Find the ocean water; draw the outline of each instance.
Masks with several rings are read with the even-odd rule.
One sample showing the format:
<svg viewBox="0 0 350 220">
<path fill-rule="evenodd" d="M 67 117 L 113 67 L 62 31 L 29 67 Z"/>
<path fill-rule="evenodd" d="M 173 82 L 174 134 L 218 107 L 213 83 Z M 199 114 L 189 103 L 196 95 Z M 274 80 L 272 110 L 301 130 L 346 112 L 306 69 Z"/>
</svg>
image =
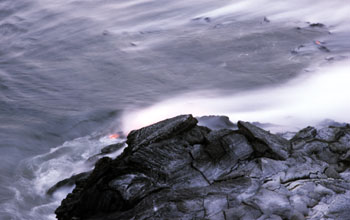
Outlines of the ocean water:
<svg viewBox="0 0 350 220">
<path fill-rule="evenodd" d="M 273 123 L 272 131 L 287 131 L 299 129 L 308 125 L 316 126 L 326 120 L 350 122 L 350 60 L 350 4 L 342 0 L 326 1 L 297 0 L 288 2 L 280 0 L 210 0 L 83 0 L 0 0 L 0 219 L 30 219 L 40 220 L 55 219 L 54 211 L 71 188 L 62 189 L 52 196 L 46 195 L 46 191 L 58 181 L 77 173 L 92 169 L 93 165 L 86 162 L 89 157 L 99 152 L 101 148 L 111 143 L 122 141 L 108 138 L 110 134 L 121 131 L 126 132 L 178 114 L 191 113 L 196 116 L 226 114 L 232 121 L 243 120 Z"/>
</svg>

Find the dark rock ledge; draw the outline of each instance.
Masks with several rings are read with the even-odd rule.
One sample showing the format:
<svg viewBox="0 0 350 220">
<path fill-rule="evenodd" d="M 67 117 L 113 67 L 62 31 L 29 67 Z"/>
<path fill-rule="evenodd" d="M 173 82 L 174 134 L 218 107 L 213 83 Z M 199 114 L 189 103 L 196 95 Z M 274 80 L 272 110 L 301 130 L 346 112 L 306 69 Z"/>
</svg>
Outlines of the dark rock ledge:
<svg viewBox="0 0 350 220">
<path fill-rule="evenodd" d="M 78 220 L 87 219 L 91 220 L 154 219 L 214 219 L 222 220 L 281 219 L 350 219 L 350 174 L 349 170 L 350 156 L 350 130 L 349 126 L 339 127 L 329 127 L 318 130 L 312 127 L 307 127 L 296 134 L 290 141 L 276 135 L 272 134 L 247 122 L 238 122 L 238 129 L 234 130 L 229 129 L 211 130 L 209 128 L 197 125 L 198 120 L 189 115 L 181 115 L 132 132 L 127 137 L 128 146 L 120 156 L 115 159 L 104 157 L 97 162 L 92 173 L 77 182 L 74 191 L 65 198 L 56 212 L 58 220 Z"/>
</svg>

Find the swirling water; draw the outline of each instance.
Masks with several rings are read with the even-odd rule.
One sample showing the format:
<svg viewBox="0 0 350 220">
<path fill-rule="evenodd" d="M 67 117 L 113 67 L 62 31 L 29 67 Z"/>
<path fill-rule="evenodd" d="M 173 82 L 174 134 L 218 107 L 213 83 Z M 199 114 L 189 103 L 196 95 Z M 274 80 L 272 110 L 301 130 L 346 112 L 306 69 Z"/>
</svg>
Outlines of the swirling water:
<svg viewBox="0 0 350 220">
<path fill-rule="evenodd" d="M 281 129 L 293 129 L 327 119 L 349 122 L 350 99 L 348 95 L 350 79 L 350 27 L 350 5 L 340 0 L 331 1 L 321 0 L 316 2 L 309 0 L 284 1 L 253 0 L 249 1 L 171 0 L 84 0 L 29 0 L 25 1 L 1 0 L 0 8 L 0 219 L 54 219 L 53 211 L 70 189 L 64 189 L 53 196 L 48 196 L 44 193 L 52 184 L 75 173 L 91 169 L 91 165 L 85 163 L 86 159 L 95 154 L 105 145 L 112 142 L 105 136 L 119 130 L 127 131 L 179 113 L 192 113 L 196 115 L 215 114 L 228 114 L 232 120 L 254 120 L 279 124 Z M 324 23 L 326 27 L 312 26 L 308 23 Z M 326 46 L 329 51 L 320 47 Z"/>
</svg>

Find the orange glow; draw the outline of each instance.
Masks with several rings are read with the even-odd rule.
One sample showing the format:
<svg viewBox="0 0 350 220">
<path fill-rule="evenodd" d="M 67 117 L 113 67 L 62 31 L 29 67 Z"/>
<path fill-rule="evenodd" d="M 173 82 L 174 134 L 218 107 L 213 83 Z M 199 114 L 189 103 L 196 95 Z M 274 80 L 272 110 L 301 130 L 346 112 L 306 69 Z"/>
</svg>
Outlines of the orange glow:
<svg viewBox="0 0 350 220">
<path fill-rule="evenodd" d="M 116 139 L 120 137 L 120 135 L 118 134 L 112 134 L 108 137 L 111 139 Z"/>
</svg>

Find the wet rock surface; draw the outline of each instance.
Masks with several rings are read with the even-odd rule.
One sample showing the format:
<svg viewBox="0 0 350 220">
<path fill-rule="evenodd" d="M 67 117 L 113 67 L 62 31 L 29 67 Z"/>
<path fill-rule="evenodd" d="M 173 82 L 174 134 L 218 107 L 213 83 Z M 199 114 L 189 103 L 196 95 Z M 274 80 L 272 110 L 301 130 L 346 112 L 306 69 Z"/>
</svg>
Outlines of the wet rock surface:
<svg viewBox="0 0 350 220">
<path fill-rule="evenodd" d="M 337 127 L 333 126 L 320 129 L 308 127 L 298 132 L 292 139 L 288 140 L 264 130 L 250 123 L 239 121 L 235 130 L 226 128 L 212 130 L 206 127 L 198 125 L 198 121 L 190 115 L 181 115 L 132 132 L 127 137 L 128 146 L 121 155 L 114 159 L 106 157 L 98 160 L 92 173 L 76 182 L 76 187 L 62 202 L 56 213 L 58 220 L 85 219 L 95 220 L 138 219 L 240 219 L 244 220 L 259 219 L 350 219 L 350 172 L 349 168 L 350 156 L 350 126 Z"/>
<path fill-rule="evenodd" d="M 48 189 L 47 194 L 50 195 L 51 195 L 59 189 L 63 187 L 67 187 L 71 186 L 76 185 L 78 181 L 82 181 L 85 179 L 87 179 L 91 172 L 85 172 L 75 175 L 73 175 L 70 177 L 62 180 L 58 182 L 53 186 Z"/>
</svg>

